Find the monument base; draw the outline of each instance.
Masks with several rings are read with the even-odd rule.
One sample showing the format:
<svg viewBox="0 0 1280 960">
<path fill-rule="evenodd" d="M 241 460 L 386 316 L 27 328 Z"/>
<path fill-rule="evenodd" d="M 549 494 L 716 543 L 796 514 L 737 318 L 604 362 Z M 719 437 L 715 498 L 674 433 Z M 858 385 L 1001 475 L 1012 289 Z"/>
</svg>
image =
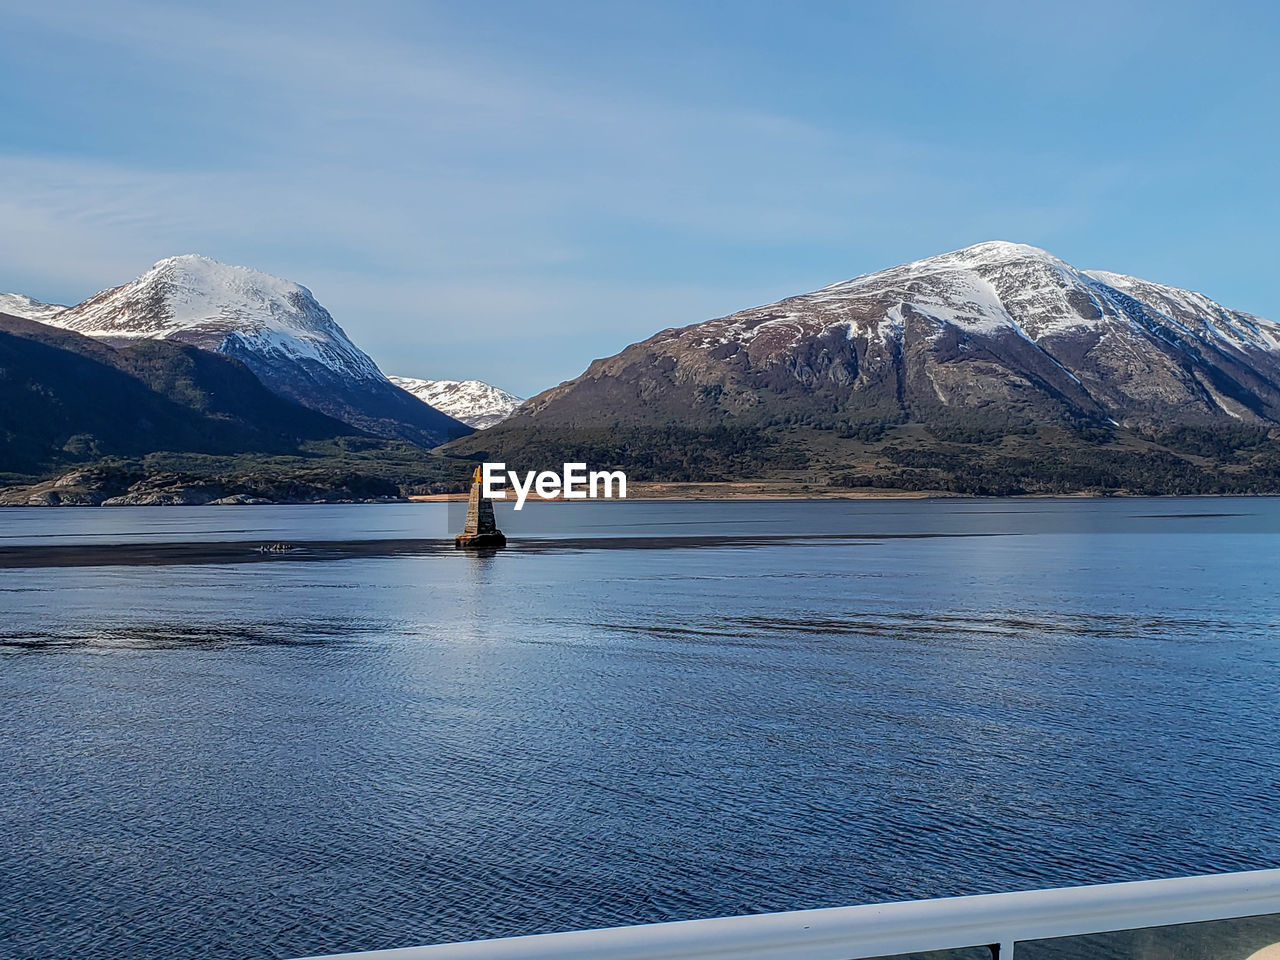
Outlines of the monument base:
<svg viewBox="0 0 1280 960">
<path fill-rule="evenodd" d="M 495 549 L 505 547 L 507 543 L 506 537 L 499 531 L 471 534 L 465 533 L 457 535 L 455 539 L 455 549 L 470 549 L 474 550 Z"/>
</svg>

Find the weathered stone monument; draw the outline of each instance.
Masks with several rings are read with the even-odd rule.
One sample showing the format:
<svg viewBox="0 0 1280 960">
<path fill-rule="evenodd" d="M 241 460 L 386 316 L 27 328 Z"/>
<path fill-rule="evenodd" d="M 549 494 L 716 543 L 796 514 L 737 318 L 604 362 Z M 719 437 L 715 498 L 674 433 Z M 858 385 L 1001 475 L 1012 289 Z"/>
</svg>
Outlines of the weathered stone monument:
<svg viewBox="0 0 1280 960">
<path fill-rule="evenodd" d="M 469 498 L 464 531 L 455 538 L 455 548 L 460 549 L 492 549 L 505 547 L 506 539 L 503 533 L 497 529 L 492 502 L 484 496 L 481 480 L 481 471 L 478 467 L 474 474 Z"/>
</svg>

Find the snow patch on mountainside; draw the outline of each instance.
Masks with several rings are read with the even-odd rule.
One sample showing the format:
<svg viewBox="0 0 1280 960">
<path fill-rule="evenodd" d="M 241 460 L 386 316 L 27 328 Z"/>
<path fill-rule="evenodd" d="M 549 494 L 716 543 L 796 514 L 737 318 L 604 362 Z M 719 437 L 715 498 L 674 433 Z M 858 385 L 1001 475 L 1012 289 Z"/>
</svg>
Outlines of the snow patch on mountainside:
<svg viewBox="0 0 1280 960">
<path fill-rule="evenodd" d="M 392 375 L 390 381 L 431 406 L 470 426 L 480 429 L 492 426 L 508 418 L 523 403 L 523 399 L 482 381 L 432 380 Z"/>
<path fill-rule="evenodd" d="M 868 300 L 891 301 L 969 332 L 988 335 L 1006 331 L 1033 339 L 1094 325 L 1099 319 L 1083 314 L 1069 295 L 1087 286 L 1088 278 L 1062 260 L 1034 246 L 1003 241 L 991 241 L 836 283 L 799 299 L 832 305 Z"/>
<path fill-rule="evenodd" d="M 0 293 L 0 313 L 41 322 L 45 322 L 68 308 L 64 305 L 45 303 L 24 295 L 16 293 Z"/>
</svg>

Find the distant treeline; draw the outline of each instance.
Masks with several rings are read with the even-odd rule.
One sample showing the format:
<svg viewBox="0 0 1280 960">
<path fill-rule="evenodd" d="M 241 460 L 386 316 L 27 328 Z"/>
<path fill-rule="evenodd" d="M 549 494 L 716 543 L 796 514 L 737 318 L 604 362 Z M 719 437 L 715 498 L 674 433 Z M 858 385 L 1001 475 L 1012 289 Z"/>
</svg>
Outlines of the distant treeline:
<svg viewBox="0 0 1280 960">
<path fill-rule="evenodd" d="M 1280 494 L 1280 444 L 1265 427 L 1245 425 L 1186 426 L 1167 431 L 1140 433 L 1089 420 L 1045 429 L 1029 420 L 994 410 L 934 417 L 927 424 L 911 426 L 889 415 L 858 420 L 819 415 L 781 415 L 747 426 L 718 425 L 698 428 L 672 423 L 658 429 L 618 424 L 598 429 L 531 427 L 474 436 L 468 449 L 473 459 L 502 460 L 516 467 L 542 467 L 581 460 L 595 467 L 621 467 L 636 480 L 715 482 L 792 474 L 810 468 L 815 460 L 839 463 L 825 482 L 838 487 L 931 490 L 986 496 L 1077 493 L 1189 494 Z"/>
<path fill-rule="evenodd" d="M 779 469 L 803 468 L 808 460 L 802 448 L 775 433 L 754 429 L 714 426 L 702 429 L 670 424 L 660 428 L 626 427 L 575 430 L 532 428 L 516 433 L 494 434 L 491 445 L 482 449 L 485 433 L 469 438 L 471 459 L 506 462 L 517 469 L 550 469 L 566 462 L 584 462 L 595 468 L 623 468 L 632 480 L 713 482 L 760 476 Z"/>
<path fill-rule="evenodd" d="M 1120 449 L 1102 446 L 1043 446 L 1021 455 L 1005 455 L 977 449 L 900 449 L 891 445 L 879 451 L 896 469 L 852 472 L 834 478 L 831 484 L 843 487 L 867 487 L 908 490 L 937 490 L 979 496 L 1004 496 L 1030 494 L 1123 493 L 1146 495 L 1280 494 L 1280 444 L 1267 440 L 1240 448 L 1216 445 L 1212 434 L 1220 428 L 1207 428 L 1207 435 L 1199 436 L 1197 427 L 1178 432 L 1183 451 L 1201 456 L 1210 449 L 1220 452 L 1221 457 L 1197 462 L 1165 449 Z"/>
</svg>

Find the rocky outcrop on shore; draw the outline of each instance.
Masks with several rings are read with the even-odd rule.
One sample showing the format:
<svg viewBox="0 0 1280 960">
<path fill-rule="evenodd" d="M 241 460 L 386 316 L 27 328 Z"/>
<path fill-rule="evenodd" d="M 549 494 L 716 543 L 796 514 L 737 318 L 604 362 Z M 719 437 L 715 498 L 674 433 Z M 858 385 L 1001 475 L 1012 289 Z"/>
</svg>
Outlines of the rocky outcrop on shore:
<svg viewBox="0 0 1280 960">
<path fill-rule="evenodd" d="M 130 469 L 91 468 L 72 471 L 52 480 L 0 490 L 0 506 L 148 506 L 243 505 L 285 503 L 395 502 L 405 500 L 398 487 L 390 481 L 357 475 L 301 479 L 252 476 L 211 477 L 172 472 L 150 474 Z"/>
</svg>

